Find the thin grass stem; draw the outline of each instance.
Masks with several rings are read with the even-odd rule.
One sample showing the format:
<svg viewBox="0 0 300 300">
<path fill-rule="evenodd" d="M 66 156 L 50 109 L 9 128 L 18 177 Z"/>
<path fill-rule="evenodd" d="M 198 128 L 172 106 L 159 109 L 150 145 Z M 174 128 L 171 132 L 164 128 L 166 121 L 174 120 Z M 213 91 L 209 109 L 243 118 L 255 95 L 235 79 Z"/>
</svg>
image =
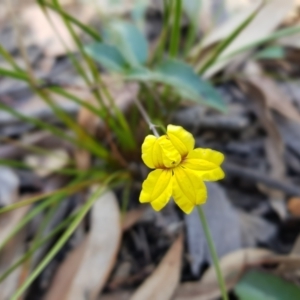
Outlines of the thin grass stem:
<svg viewBox="0 0 300 300">
<path fill-rule="evenodd" d="M 223 300 L 227 300 L 229 299 L 227 293 L 226 287 L 221 270 L 219 263 L 219 261 L 215 247 L 213 241 L 205 215 L 201 206 L 199 204 L 197 207 L 199 216 L 203 229 L 207 242 L 210 253 L 212 258 L 216 273 L 218 281 L 222 296 Z"/>
</svg>

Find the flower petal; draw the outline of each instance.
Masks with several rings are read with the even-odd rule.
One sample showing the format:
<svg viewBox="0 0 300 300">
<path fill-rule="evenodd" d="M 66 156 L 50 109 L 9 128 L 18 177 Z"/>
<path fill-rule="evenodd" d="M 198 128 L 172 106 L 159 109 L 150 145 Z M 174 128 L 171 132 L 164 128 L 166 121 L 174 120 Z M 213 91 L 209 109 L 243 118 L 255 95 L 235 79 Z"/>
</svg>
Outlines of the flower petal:
<svg viewBox="0 0 300 300">
<path fill-rule="evenodd" d="M 145 139 L 142 145 L 142 158 L 145 164 L 150 168 L 167 168 L 176 167 L 180 163 L 181 159 L 180 155 L 167 136 L 165 135 L 158 138 L 153 135 L 148 135 Z"/>
<path fill-rule="evenodd" d="M 142 158 L 145 164 L 150 168 L 155 168 L 155 163 L 154 165 L 153 157 L 154 145 L 155 145 L 158 138 L 153 135 L 148 135 L 145 139 L 142 145 Z"/>
<path fill-rule="evenodd" d="M 201 177 L 195 172 L 184 167 L 181 165 L 173 170 L 174 171 L 173 182 L 173 198 L 176 203 L 185 213 L 189 214 L 193 209 L 195 205 L 206 203 L 207 193 L 206 187 Z"/>
<path fill-rule="evenodd" d="M 150 202 L 154 210 L 158 211 L 162 209 L 168 202 L 171 196 L 172 192 L 172 171 L 170 170 L 157 169 L 149 173 L 148 177 L 146 179 L 143 183 L 142 190 L 140 196 L 140 202 L 145 203 Z"/>
<path fill-rule="evenodd" d="M 187 168 L 195 171 L 201 176 L 202 180 L 210 181 L 214 181 L 222 179 L 225 175 L 223 171 L 220 166 L 224 159 L 224 155 L 220 152 L 208 149 L 197 148 L 190 152 L 185 161 L 181 164 Z"/>
<path fill-rule="evenodd" d="M 163 164 L 166 168 L 170 168 L 175 167 L 181 162 L 181 156 L 177 150 L 173 145 L 172 143 L 166 135 L 163 135 L 165 136 L 161 136 L 158 140 L 158 144 L 161 146 L 162 152 L 162 158 Z"/>
<path fill-rule="evenodd" d="M 191 133 L 190 133 L 184 129 L 180 126 L 170 125 L 168 125 L 167 130 L 167 134 L 170 139 L 172 143 L 179 153 L 180 153 L 181 157 L 185 157 L 189 152 L 193 150 L 195 143 L 195 141 Z"/>
</svg>

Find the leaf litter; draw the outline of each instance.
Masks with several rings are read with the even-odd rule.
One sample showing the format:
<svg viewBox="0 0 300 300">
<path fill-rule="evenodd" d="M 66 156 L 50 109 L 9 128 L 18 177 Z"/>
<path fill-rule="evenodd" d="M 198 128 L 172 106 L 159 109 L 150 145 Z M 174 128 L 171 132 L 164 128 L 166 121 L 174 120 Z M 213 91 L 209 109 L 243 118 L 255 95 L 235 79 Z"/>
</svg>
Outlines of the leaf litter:
<svg viewBox="0 0 300 300">
<path fill-rule="evenodd" d="M 300 75 L 298 44 L 280 40 L 278 44 L 284 47 L 285 58 L 263 59 L 249 53 L 236 63 L 230 55 L 238 50 L 267 37 L 271 32 L 287 23 L 286 17 L 292 8 L 292 0 L 283 5 L 281 1 L 274 0 L 269 2 L 258 14 L 251 24 L 221 55 L 223 60 L 204 75 L 213 79 L 223 78 L 217 87 L 228 107 L 228 114 L 222 115 L 206 107 L 185 103 L 174 113 L 173 121 L 192 131 L 198 147 L 211 147 L 226 153 L 225 167 L 226 177 L 221 183 L 208 185 L 209 199 L 204 208 L 216 245 L 228 290 L 232 290 L 243 276 L 251 269 L 261 269 L 288 279 L 292 282 L 299 284 L 299 250 L 300 144 L 300 94 L 296 77 Z M 214 271 L 196 212 L 185 218 L 171 205 L 161 214 L 141 209 L 138 203 L 141 175 L 130 193 L 127 212 L 122 217 L 119 206 L 123 207 L 118 187 L 113 193 L 104 194 L 70 240 L 30 289 L 25 299 L 113 299 L 188 299 L 214 299 L 220 295 Z M 63 161 L 53 161 L 44 156 L 35 155 L 35 163 L 29 163 L 34 169 L 41 164 L 48 166 L 46 174 L 29 170 L 16 172 L 17 179 L 8 184 L 10 169 L 0 171 L 0 176 L 4 174 L 4 181 L 0 179 L 0 198 L 2 206 L 11 204 L 26 195 L 52 189 L 55 181 L 62 187 L 69 179 L 55 172 L 67 164 L 67 158 L 75 153 L 73 146 L 44 134 L 40 131 L 1 112 L 0 123 L 0 135 L 12 139 L 14 144 L 1 139 L 0 150 L 1 159 L 15 158 L 27 163 L 32 154 L 29 149 L 23 150 L 15 141 L 37 146 L 50 147 L 52 152 L 66 150 Z M 32 36 L 24 36 L 30 59 L 37 73 L 46 78 L 46 84 L 65 87 L 90 103 L 95 104 L 91 91 L 79 81 L 66 56 L 66 50 L 55 42 L 48 44 L 53 34 L 48 28 L 43 37 L 39 31 Z M 0 101 L 30 116 L 44 118 L 51 124 L 62 126 L 53 113 L 26 86 L 11 79 L 0 78 Z M 224 13 L 218 21 L 222 25 L 221 29 L 214 29 L 205 39 L 201 49 L 210 54 L 215 45 L 232 31 L 234 26 L 230 25 L 232 14 L 236 15 L 238 24 L 245 16 L 243 2 L 228 1 L 232 7 L 222 7 Z M 73 116 L 77 116 L 78 123 L 103 143 L 103 123 L 87 110 L 58 97 L 56 101 L 64 111 Z M 130 83 L 120 84 L 118 76 L 104 75 L 105 81 L 112 90 L 117 104 L 123 111 L 130 112 L 134 98 L 139 92 L 138 87 Z M 42 213 L 20 232 L 19 243 L 11 243 L 6 253 L 17 253 L 12 262 L 21 255 L 32 241 L 32 236 L 44 217 Z M 85 197 L 84 193 L 66 199 L 50 228 L 74 211 Z M 6 279 L 12 282 L 5 285 L 7 292 L 1 288 L 1 297 L 15 289 L 29 270 L 23 267 Z M 25 209 L 10 213 L 0 233 L 2 240 L 20 218 L 29 212 Z M 93 158 L 87 153 L 77 151 L 76 164 L 81 170 L 88 170 L 94 163 Z M 7 41 L 3 44 L 20 61 L 17 46 L 7 39 L 1 23 L 0 28 L 0 41 Z M 161 8 L 152 3 L 150 8 L 158 13 L 147 20 L 147 26 L 159 21 Z M 31 16 L 27 20 L 32 27 L 39 19 L 31 17 L 37 12 L 31 8 Z M 201 60 L 207 57 L 197 56 L 197 46 L 191 56 Z M 121 14 L 135 5 L 123 6 Z M 88 9 L 82 16 L 88 19 L 91 15 Z M 132 167 L 135 171 L 141 167 L 135 161 Z M 38 261 L 46 248 L 32 260 Z M 62 27 L 61 22 L 55 17 L 57 26 Z M 273 19 L 264 17 L 275 14 Z M 247 16 L 251 13 L 247 6 Z"/>
</svg>

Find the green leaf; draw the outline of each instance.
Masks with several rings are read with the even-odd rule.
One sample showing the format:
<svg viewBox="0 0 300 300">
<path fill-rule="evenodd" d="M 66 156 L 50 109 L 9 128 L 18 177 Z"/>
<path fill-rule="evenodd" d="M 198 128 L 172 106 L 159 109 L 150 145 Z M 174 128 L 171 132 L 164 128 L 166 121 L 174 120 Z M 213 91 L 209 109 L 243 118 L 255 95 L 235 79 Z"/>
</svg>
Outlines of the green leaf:
<svg viewBox="0 0 300 300">
<path fill-rule="evenodd" d="M 88 55 L 109 70 L 119 72 L 124 72 L 127 68 L 128 66 L 126 61 L 120 52 L 116 47 L 102 43 L 95 43 L 85 47 L 85 50 Z"/>
<path fill-rule="evenodd" d="M 163 83 L 171 86 L 182 96 L 190 100 L 213 107 L 221 111 L 225 111 L 226 107 L 219 92 L 208 82 L 200 78 L 188 64 L 174 59 L 166 59 L 152 71 L 145 68 L 134 69 L 127 73 L 127 79 L 131 80 L 150 81 Z"/>
<path fill-rule="evenodd" d="M 146 62 L 148 55 L 148 45 L 147 41 L 144 36 L 139 30 L 139 29 L 132 24 L 128 22 L 119 21 L 115 21 L 108 26 L 107 35 L 107 42 L 118 48 L 121 53 L 132 67 L 137 67 L 142 65 Z"/>
<path fill-rule="evenodd" d="M 300 288 L 297 286 L 276 276 L 267 273 L 256 271 L 251 271 L 246 274 L 236 286 L 234 290 L 240 300 L 290 300 L 296 300 L 300 299 Z"/>
<path fill-rule="evenodd" d="M 29 80 L 29 77 L 24 73 L 20 71 L 16 70 L 12 70 L 0 68 L 0 76 L 8 77 L 13 78 L 18 80 L 27 81 Z"/>
<path fill-rule="evenodd" d="M 270 46 L 257 53 L 257 54 L 255 57 L 258 59 L 283 59 L 285 56 L 285 51 L 282 46 Z"/>
</svg>

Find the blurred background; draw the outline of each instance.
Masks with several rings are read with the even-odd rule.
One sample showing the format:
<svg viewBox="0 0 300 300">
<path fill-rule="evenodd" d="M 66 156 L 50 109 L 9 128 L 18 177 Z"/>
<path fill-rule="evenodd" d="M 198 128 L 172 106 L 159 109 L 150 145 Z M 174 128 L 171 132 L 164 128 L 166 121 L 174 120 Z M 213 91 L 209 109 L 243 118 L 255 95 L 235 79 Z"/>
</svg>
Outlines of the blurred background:
<svg viewBox="0 0 300 300">
<path fill-rule="evenodd" d="M 181 125 L 195 136 L 196 147 L 215 149 L 225 154 L 225 179 L 216 183 L 207 183 L 208 199 L 203 207 L 220 262 L 229 298 L 236 300 L 300 300 L 300 1 L 296 0 L 66 0 L 0 0 L 0 299 L 49 300 L 82 300 L 86 299 L 121 300 L 205 300 L 222 299 L 212 261 L 196 209 L 189 215 L 184 215 L 172 201 L 160 212 L 155 212 L 149 204 L 139 204 L 139 196 L 143 181 L 149 172 L 141 160 L 141 145 L 153 124 L 162 135 L 168 124 Z"/>
</svg>

